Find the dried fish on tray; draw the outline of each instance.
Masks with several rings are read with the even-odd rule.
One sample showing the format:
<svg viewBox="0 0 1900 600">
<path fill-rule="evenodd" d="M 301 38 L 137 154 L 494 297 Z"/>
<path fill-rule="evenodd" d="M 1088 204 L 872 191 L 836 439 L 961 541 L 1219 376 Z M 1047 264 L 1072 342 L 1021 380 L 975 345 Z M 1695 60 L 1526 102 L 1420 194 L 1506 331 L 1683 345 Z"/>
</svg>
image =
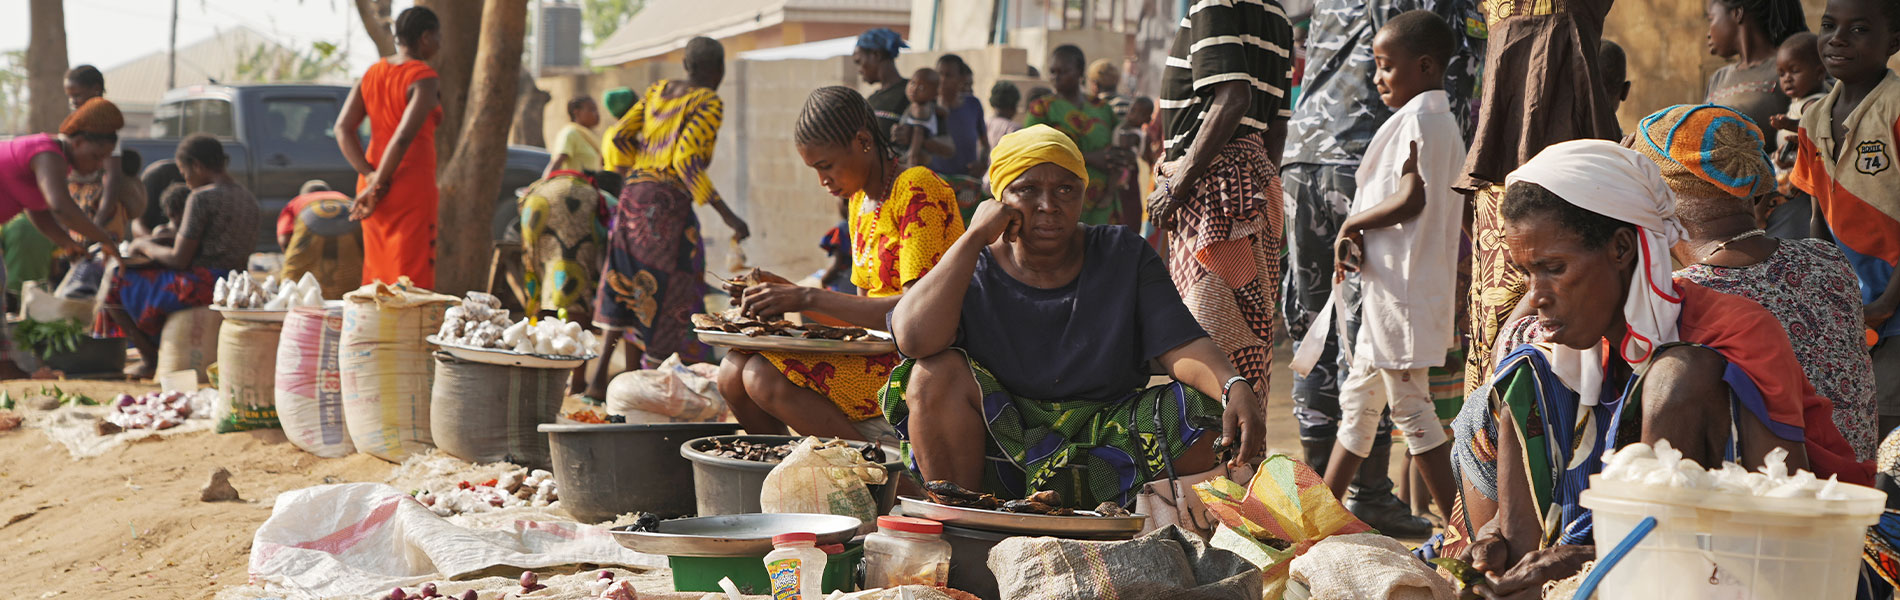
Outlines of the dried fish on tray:
<svg viewBox="0 0 1900 600">
<path fill-rule="evenodd" d="M 896 351 L 896 346 L 888 334 L 854 327 L 836 327 L 813 323 L 800 324 L 782 320 L 763 321 L 740 315 L 735 308 L 720 314 L 694 314 L 691 318 L 700 341 L 714 345 L 749 350 L 772 350 L 850 354 L 882 354 Z"/>
<path fill-rule="evenodd" d="M 975 499 L 953 499 L 944 495 L 947 490 L 942 486 L 925 485 L 932 495 L 953 502 L 966 502 L 962 504 L 944 504 L 931 499 L 904 496 L 899 498 L 905 515 L 938 521 L 949 525 L 986 531 L 1059 536 L 1132 535 L 1140 532 L 1148 517 L 1143 514 L 1130 514 L 1118 507 L 1113 512 L 1100 510 L 1084 511 L 1056 507 L 1026 499 L 1004 503 L 986 494 L 975 493 Z M 1029 512 L 1010 512 L 1008 506 L 1015 503 Z M 1046 507 L 1060 514 L 1050 514 L 1038 512 Z M 989 503 L 996 503 L 992 509 L 978 508 Z"/>
</svg>

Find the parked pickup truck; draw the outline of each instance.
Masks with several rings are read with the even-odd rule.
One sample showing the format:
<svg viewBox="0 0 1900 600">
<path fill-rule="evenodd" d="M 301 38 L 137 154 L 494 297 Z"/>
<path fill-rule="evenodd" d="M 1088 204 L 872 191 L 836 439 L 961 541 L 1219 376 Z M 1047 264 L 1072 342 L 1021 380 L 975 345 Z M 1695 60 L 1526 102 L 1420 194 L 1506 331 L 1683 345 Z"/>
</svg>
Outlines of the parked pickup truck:
<svg viewBox="0 0 1900 600">
<path fill-rule="evenodd" d="M 179 88 L 165 93 L 156 109 L 150 138 L 124 138 L 121 147 L 137 150 L 147 163 L 174 156 L 178 141 L 189 134 L 206 133 L 221 139 L 230 158 L 228 172 L 257 197 L 266 216 L 258 233 L 259 250 L 276 251 L 275 224 L 276 216 L 308 180 L 321 179 L 340 191 L 352 191 L 358 176 L 341 153 L 332 131 L 350 88 L 330 85 L 257 84 L 253 85 L 204 85 Z M 538 179 L 550 156 L 542 148 L 510 146 L 493 220 L 496 239 L 516 220 L 515 190 Z M 368 145 L 368 121 L 358 133 Z M 439 156 L 446 158 L 449 152 L 440 148 Z"/>
</svg>

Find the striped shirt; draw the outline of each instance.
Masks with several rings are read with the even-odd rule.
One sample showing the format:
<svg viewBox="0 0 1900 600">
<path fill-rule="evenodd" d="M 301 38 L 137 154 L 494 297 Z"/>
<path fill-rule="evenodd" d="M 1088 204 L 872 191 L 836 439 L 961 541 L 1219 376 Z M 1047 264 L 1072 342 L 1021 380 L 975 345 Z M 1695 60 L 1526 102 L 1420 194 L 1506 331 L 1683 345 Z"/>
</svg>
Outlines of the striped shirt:
<svg viewBox="0 0 1900 600">
<path fill-rule="evenodd" d="M 1292 28 L 1278 0 L 1195 0 L 1180 24 L 1164 70 L 1159 104 L 1164 131 L 1165 160 L 1179 159 L 1199 132 L 1216 84 L 1229 81 L 1246 81 L 1252 88 L 1252 102 L 1234 134 L 1236 138 L 1266 131 L 1273 120 L 1290 118 L 1291 108 L 1288 92 L 1293 64 L 1291 56 Z"/>
<path fill-rule="evenodd" d="M 1879 298 L 1900 269 L 1900 170 L 1894 163 L 1900 152 L 1900 76 L 1889 70 L 1875 89 L 1854 108 L 1845 124 L 1847 139 L 1833 139 L 1834 109 L 1846 87 L 1838 84 L 1822 100 L 1809 105 L 1799 124 L 1797 159 L 1790 175 L 1791 183 L 1810 194 L 1859 279 L 1863 302 L 1870 303 Z M 1883 341 L 1900 335 L 1900 318 L 1889 318 L 1878 332 Z"/>
</svg>

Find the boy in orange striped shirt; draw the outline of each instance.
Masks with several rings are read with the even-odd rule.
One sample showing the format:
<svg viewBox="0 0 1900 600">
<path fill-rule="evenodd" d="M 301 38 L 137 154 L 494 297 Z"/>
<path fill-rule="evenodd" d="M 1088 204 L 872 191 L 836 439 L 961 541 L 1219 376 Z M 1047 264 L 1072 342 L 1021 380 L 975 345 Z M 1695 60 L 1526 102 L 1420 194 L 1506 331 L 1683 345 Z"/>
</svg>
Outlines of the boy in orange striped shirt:
<svg viewBox="0 0 1900 600">
<path fill-rule="evenodd" d="M 1859 278 L 1867 327 L 1879 335 L 1873 349 L 1881 432 L 1900 426 L 1900 340 L 1900 319 L 1891 318 L 1900 306 L 1900 277 L 1894 277 L 1896 264 L 1900 264 L 1900 170 L 1894 163 L 1900 142 L 1900 77 L 1886 67 L 1887 60 L 1900 49 L 1900 2 L 1889 0 L 1829 0 L 1824 13 L 1818 43 L 1824 67 L 1839 83 L 1824 99 L 1809 106 L 1800 123 L 1798 155 L 1789 180 L 1815 198 L 1817 207 L 1816 233 L 1829 232 L 1846 255 Z"/>
</svg>

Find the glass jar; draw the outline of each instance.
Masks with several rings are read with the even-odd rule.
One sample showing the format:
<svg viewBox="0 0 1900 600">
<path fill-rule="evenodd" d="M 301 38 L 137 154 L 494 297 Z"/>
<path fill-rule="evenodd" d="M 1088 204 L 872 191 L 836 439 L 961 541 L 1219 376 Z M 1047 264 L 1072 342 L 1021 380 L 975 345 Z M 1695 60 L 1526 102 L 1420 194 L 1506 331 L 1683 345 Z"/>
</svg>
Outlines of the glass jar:
<svg viewBox="0 0 1900 600">
<path fill-rule="evenodd" d="M 952 549 L 950 544 L 941 537 L 943 525 L 935 521 L 911 517 L 883 516 L 877 519 L 878 531 L 867 536 L 864 541 L 865 589 L 890 588 L 905 585 L 947 586 Z"/>
</svg>

